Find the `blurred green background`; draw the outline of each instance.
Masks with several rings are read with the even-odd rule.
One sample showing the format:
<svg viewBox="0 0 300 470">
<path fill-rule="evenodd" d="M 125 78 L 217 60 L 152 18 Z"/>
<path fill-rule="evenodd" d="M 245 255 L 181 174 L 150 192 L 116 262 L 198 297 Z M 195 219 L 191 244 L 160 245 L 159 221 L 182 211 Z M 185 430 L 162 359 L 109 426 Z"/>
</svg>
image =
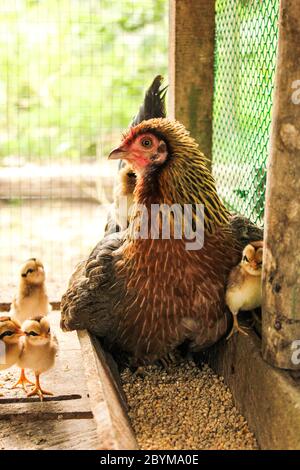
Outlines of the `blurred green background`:
<svg viewBox="0 0 300 470">
<path fill-rule="evenodd" d="M 105 155 L 111 147 L 111 142 L 129 122 L 139 106 L 144 89 L 151 81 L 154 75 L 160 73 L 166 76 L 167 70 L 168 0 L 124 0 L 120 1 L 100 0 L 1 0 L 0 5 L 0 160 L 2 164 L 27 161 L 40 161 L 44 163 L 48 160 L 67 158 L 84 159 Z"/>
<path fill-rule="evenodd" d="M 99 203 L 107 200 L 104 188 L 111 190 L 116 169 L 104 158 L 119 141 L 120 135 L 129 124 L 140 105 L 144 91 L 156 74 L 163 74 L 168 84 L 168 0 L 0 0 L 0 284 L 1 292 L 15 288 L 18 267 L 21 261 L 31 256 L 41 257 L 48 269 L 48 280 L 58 297 L 76 263 L 85 257 L 100 238 L 107 213 Z M 276 57 L 278 12 L 279 0 L 216 0 L 215 84 L 213 121 L 213 169 L 219 192 L 228 207 L 234 211 L 244 214 L 259 224 L 263 223 L 266 171 Z"/>
<path fill-rule="evenodd" d="M 126 128 L 139 106 L 145 89 L 157 73 L 164 74 L 167 83 L 168 41 L 168 0 L 13 0 L 0 0 L 0 161 L 3 165 L 15 166 L 30 162 L 40 163 L 92 161 L 104 157 L 119 139 L 120 132 Z M 246 215 L 259 224 L 263 222 L 266 173 L 276 55 L 279 0 L 216 0 L 215 91 L 214 99 L 213 168 L 220 194 L 231 209 Z"/>
</svg>

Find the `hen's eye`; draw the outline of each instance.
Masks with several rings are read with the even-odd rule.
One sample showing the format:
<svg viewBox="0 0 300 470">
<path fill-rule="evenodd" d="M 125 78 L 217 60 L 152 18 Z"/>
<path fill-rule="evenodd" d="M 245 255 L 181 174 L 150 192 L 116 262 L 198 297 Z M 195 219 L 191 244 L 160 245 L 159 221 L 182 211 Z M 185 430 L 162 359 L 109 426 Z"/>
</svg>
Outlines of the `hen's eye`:
<svg viewBox="0 0 300 470">
<path fill-rule="evenodd" d="M 148 148 L 150 148 L 152 145 L 152 140 L 149 138 L 145 138 L 143 139 L 142 139 L 141 143 L 143 147 Z"/>
</svg>

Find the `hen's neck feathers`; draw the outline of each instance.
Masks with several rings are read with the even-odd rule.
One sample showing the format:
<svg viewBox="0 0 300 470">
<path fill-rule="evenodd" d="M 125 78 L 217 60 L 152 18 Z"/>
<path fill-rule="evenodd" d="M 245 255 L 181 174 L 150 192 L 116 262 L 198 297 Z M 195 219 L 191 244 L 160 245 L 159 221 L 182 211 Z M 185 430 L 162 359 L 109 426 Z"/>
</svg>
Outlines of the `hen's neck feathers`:
<svg viewBox="0 0 300 470">
<path fill-rule="evenodd" d="M 229 213 L 218 196 L 214 179 L 207 165 L 207 159 L 201 152 L 196 142 L 181 123 L 163 118 L 158 118 L 142 122 L 141 124 L 130 130 L 126 137 L 134 138 L 135 135 L 146 132 L 151 132 L 164 139 L 168 147 L 169 156 L 166 162 L 160 166 L 151 165 L 138 179 L 134 195 L 135 203 L 144 205 L 149 209 L 151 204 L 178 204 L 182 206 L 186 204 L 202 204 L 204 208 L 204 224 L 206 233 L 214 233 L 216 226 L 228 226 L 229 220 Z M 133 217 L 137 215 L 138 209 Z"/>
</svg>

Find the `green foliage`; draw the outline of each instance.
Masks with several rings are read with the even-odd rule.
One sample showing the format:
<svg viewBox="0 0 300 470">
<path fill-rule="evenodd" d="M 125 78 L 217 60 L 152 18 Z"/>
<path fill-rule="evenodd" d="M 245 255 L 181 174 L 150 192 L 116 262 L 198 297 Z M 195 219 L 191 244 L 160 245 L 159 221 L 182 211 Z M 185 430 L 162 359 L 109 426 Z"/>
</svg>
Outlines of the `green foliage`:
<svg viewBox="0 0 300 470">
<path fill-rule="evenodd" d="M 106 153 L 111 146 L 111 142 L 119 132 L 127 126 L 139 106 L 144 89 L 158 72 L 165 75 L 167 68 L 167 14 L 168 0 L 121 0 L 117 2 L 106 0 L 1 0 L 0 5 L 0 157 L 15 155 L 33 159 L 40 159 L 69 157 L 78 158 Z"/>
</svg>

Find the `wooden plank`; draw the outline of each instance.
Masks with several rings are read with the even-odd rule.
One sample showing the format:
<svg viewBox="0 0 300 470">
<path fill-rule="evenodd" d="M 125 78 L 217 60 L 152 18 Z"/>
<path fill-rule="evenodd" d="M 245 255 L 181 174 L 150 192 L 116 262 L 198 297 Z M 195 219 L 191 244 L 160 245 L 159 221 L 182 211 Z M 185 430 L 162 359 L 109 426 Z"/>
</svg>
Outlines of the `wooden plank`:
<svg viewBox="0 0 300 470">
<path fill-rule="evenodd" d="M 39 165 L 25 164 L 24 166 L 12 167 L 5 167 L 1 168 L 0 179 L 0 199 L 6 200 L 13 199 L 19 200 L 20 199 L 70 199 L 81 200 L 83 199 L 102 202 L 112 201 L 115 170 L 114 165 L 104 160 L 93 163 L 87 164 L 64 164 L 54 163 L 51 165 Z"/>
<path fill-rule="evenodd" d="M 200 148 L 211 161 L 212 153 L 212 118 L 214 71 L 214 47 L 215 25 L 215 0 L 170 0 L 169 45 L 169 79 L 170 83 L 169 100 L 169 116 L 178 119 L 187 127 L 199 144 Z"/>
<path fill-rule="evenodd" d="M 84 364 L 91 403 L 91 407 L 97 426 L 100 445 L 100 449 L 111 450 L 111 449 L 118 450 L 124 449 L 129 450 L 138 449 L 137 443 L 126 412 L 123 395 L 120 391 L 118 381 L 113 374 L 112 363 L 107 357 L 102 349 L 98 340 L 85 331 L 78 331 L 78 335 L 80 342 L 83 356 Z"/>
<path fill-rule="evenodd" d="M 32 420 L 29 427 L 27 421 L 16 419 L 13 421 L 1 421 L 0 436 L 0 450 L 13 450 L 17 449 L 28 450 L 96 450 L 98 443 L 98 438 L 94 421 L 90 419 L 76 420 L 36 420 Z"/>
<path fill-rule="evenodd" d="M 5 300 L 1 302 L 0 303 L 0 313 L 1 311 L 5 312 L 9 312 L 10 310 L 11 302 L 6 300 Z M 50 303 L 51 304 L 52 310 L 56 311 L 60 309 L 60 300 L 56 299 L 57 300 L 51 300 Z"/>
<path fill-rule="evenodd" d="M 0 399 L 0 444 L 7 448 L 22 448 L 80 448 L 98 448 L 99 444 L 96 423 L 91 408 L 91 404 L 88 394 L 81 350 L 76 332 L 64 333 L 59 328 L 60 312 L 52 312 L 49 316 L 52 329 L 56 333 L 59 343 L 59 351 L 55 367 L 50 371 L 41 376 L 41 382 L 45 389 L 49 389 L 55 394 L 50 397 L 45 397 L 44 402 L 40 402 L 38 397 L 27 397 L 22 389 L 10 389 L 11 385 L 15 382 L 19 374 L 19 369 L 15 367 L 0 373 L 0 380 L 3 386 L 0 390 L 3 395 Z M 36 442 L 35 436 L 41 436 L 46 441 Z M 28 370 L 27 375 L 33 380 L 32 375 Z M 1 430 L 7 429 L 6 436 Z M 75 439 L 76 433 L 81 435 Z"/>
<path fill-rule="evenodd" d="M 5 296 L 3 301 L 0 301 L 0 313 L 1 311 L 5 312 L 9 312 L 11 304 L 10 300 L 9 302 L 9 297 L 11 298 L 13 296 L 9 295 L 11 296 Z M 51 309 L 56 311 L 60 309 L 60 300 L 56 299 L 55 300 L 51 300 L 50 303 L 52 307 L 53 308 Z"/>
<path fill-rule="evenodd" d="M 91 411 L 90 402 L 88 398 L 84 399 L 80 396 L 74 400 L 66 400 L 66 395 L 62 396 L 55 396 L 55 399 L 46 397 L 42 403 L 39 399 L 34 397 L 29 400 L 21 398 L 16 400 L 12 399 L 10 403 L 7 398 L 6 403 L 2 397 L 0 400 L 0 421 L 10 419 L 17 417 L 22 417 L 27 420 L 27 424 L 30 428 L 30 421 L 34 419 L 56 420 L 59 419 L 92 419 L 93 415 Z"/>
<path fill-rule="evenodd" d="M 300 103 L 299 96 L 300 84 L 299 77 L 300 35 L 300 26 L 299 3 L 292 0 L 281 0 L 280 7 L 278 52 L 272 115 L 272 126 L 270 152 L 267 181 L 265 220 L 265 244 L 263 266 L 263 335 L 263 355 L 266 360 L 280 368 L 300 370 L 300 361 L 294 360 L 293 347 L 300 338 L 300 229 Z"/>
<path fill-rule="evenodd" d="M 233 394 L 237 407 L 247 420 L 251 431 L 255 434 L 261 449 L 284 449 L 289 450 L 300 449 L 300 380 L 292 377 L 288 372 L 279 370 L 267 364 L 262 358 L 260 350 L 261 344 L 259 339 L 253 332 L 248 336 L 236 335 L 228 341 L 224 340 L 220 342 L 207 353 L 209 363 L 216 372 L 224 377 Z"/>
<path fill-rule="evenodd" d="M 47 281 L 47 291 L 51 306 L 52 306 L 52 311 L 58 311 L 60 308 L 60 303 L 61 297 L 65 290 L 65 286 L 57 287 L 57 283 L 51 283 L 51 281 Z M 8 312 L 10 310 L 11 302 L 12 298 L 13 298 L 17 291 L 17 285 L 11 285 L 5 288 L 1 288 L 0 311 L 4 311 Z"/>
<path fill-rule="evenodd" d="M 77 395 L 83 397 L 83 399 L 87 398 L 88 394 L 85 378 L 81 351 L 79 342 L 77 337 L 76 332 L 63 333 L 59 328 L 60 316 L 60 312 L 51 312 L 48 317 L 50 321 L 52 329 L 56 334 L 59 344 L 59 348 L 56 360 L 55 367 L 44 374 L 41 375 L 41 382 L 43 386 L 53 392 L 56 397 L 67 395 L 65 396 Z M 0 372 L 0 381 L 4 381 L 4 386 L 5 396 L 9 398 L 24 398 L 23 390 L 21 388 L 10 390 L 9 386 L 18 379 L 19 370 L 16 366 Z M 34 378 L 32 371 L 27 371 L 27 375 L 32 381 Z"/>
<path fill-rule="evenodd" d="M 52 328 L 56 332 L 60 345 L 60 352 L 54 369 L 43 375 L 41 380 L 44 387 L 54 392 L 54 396 L 45 398 L 43 404 L 35 397 L 27 398 L 22 389 L 10 390 L 10 386 L 17 378 L 19 371 L 16 367 L 0 374 L 0 379 L 4 380 L 3 387 L 4 397 L 0 397 L 0 413 L 1 429 L 9 429 L 9 437 L 0 433 L 0 444 L 7 448 L 13 448 L 22 436 L 15 429 L 21 429 L 25 436 L 18 448 L 32 448 L 45 444 L 45 448 L 68 448 L 68 441 L 80 431 L 83 435 L 91 435 L 91 441 L 88 448 L 107 449 L 137 449 L 137 444 L 126 411 L 126 403 L 122 390 L 116 365 L 110 356 L 103 351 L 97 339 L 92 337 L 86 332 L 78 332 L 79 342 L 76 333 L 63 333 L 59 328 L 60 312 L 54 312 L 49 315 Z M 31 440 L 26 437 L 32 430 L 38 434 L 43 434 L 46 442 L 32 444 Z M 87 445 L 87 441 L 82 438 L 77 445 Z M 10 425 L 11 420 L 19 422 L 19 426 Z M 79 448 L 72 444 L 69 448 Z M 49 432 L 53 432 L 53 436 L 49 436 Z"/>
</svg>

